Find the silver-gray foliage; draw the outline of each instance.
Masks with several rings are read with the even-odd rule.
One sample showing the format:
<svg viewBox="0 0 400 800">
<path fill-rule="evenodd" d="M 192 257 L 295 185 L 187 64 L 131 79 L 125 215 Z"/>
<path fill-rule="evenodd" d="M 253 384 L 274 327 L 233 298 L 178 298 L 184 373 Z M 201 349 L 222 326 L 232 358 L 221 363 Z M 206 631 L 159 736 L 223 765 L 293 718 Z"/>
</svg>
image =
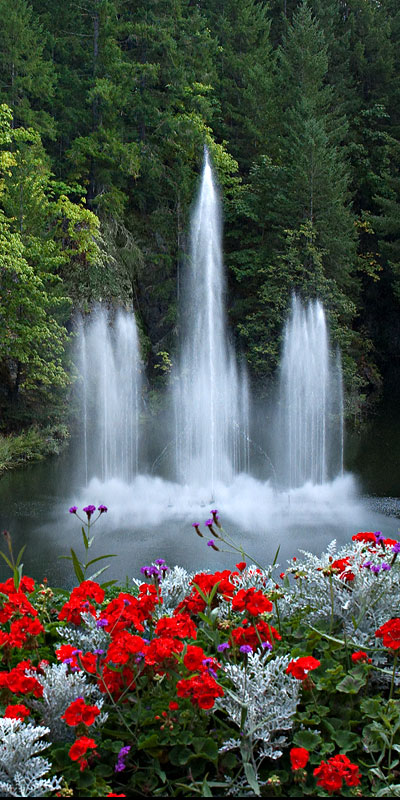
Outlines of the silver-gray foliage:
<svg viewBox="0 0 400 800">
<path fill-rule="evenodd" d="M 49 733 L 49 728 L 41 726 L 36 726 L 31 723 L 26 724 L 20 720 L 3 718 L 0 721 L 0 796 L 7 797 L 42 797 L 46 794 L 61 789 L 61 780 L 56 777 L 46 777 L 51 768 L 51 763 L 45 758 L 36 754 L 46 749 L 50 745 L 42 738 Z"/>
<path fill-rule="evenodd" d="M 84 672 L 69 672 L 66 664 L 55 664 L 43 666 L 43 673 L 32 673 L 44 689 L 41 699 L 31 699 L 26 703 L 40 714 L 42 722 L 48 727 L 53 741 L 61 741 L 66 739 L 71 730 L 61 718 L 69 704 L 80 697 L 101 709 L 104 701 L 102 694 L 96 685 L 88 681 Z M 93 725 L 93 730 L 107 720 L 107 714 L 103 713 L 98 716 Z"/>
<path fill-rule="evenodd" d="M 226 689 L 223 697 L 217 699 L 216 706 L 224 709 L 230 718 L 237 726 L 250 745 L 253 753 L 260 762 L 264 757 L 279 758 L 282 754 L 281 747 L 285 745 L 286 739 L 282 732 L 291 730 L 299 696 L 299 682 L 285 673 L 291 656 L 266 657 L 266 655 L 254 652 L 247 655 L 247 663 L 233 664 L 226 664 L 225 673 L 230 679 L 233 688 Z M 232 739 L 224 742 L 221 751 L 235 748 L 240 745 L 240 739 Z"/>
</svg>

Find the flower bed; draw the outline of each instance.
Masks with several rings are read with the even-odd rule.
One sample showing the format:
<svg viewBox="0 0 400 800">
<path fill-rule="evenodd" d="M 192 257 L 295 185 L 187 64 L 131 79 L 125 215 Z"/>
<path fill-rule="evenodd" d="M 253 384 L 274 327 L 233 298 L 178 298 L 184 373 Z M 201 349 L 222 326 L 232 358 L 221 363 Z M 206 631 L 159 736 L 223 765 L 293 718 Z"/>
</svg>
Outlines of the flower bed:
<svg viewBox="0 0 400 800">
<path fill-rule="evenodd" d="M 101 585 L 86 571 L 102 558 L 89 559 L 93 525 L 107 509 L 86 506 L 82 529 L 85 559 L 80 561 L 73 550 L 70 557 L 79 584 L 69 593 L 22 575 L 21 554 L 14 560 L 10 538 L 6 536 L 9 554 L 3 555 L 14 574 L 0 586 L 0 645 L 3 651 L 0 678 L 0 796 L 304 796 L 400 796 L 400 702 L 397 698 L 397 656 L 400 648 L 399 543 L 372 532 L 356 534 L 350 544 L 336 552 L 334 542 L 321 557 L 305 553 L 286 567 L 254 565 L 221 528 L 216 510 L 206 524 L 212 536 L 207 545 L 240 553 L 241 560 L 228 570 L 190 574 L 180 567 L 168 568 L 162 558 L 141 569 L 143 581 L 133 580 L 129 586 Z M 202 537 L 201 525 L 194 524 L 195 532 Z"/>
</svg>

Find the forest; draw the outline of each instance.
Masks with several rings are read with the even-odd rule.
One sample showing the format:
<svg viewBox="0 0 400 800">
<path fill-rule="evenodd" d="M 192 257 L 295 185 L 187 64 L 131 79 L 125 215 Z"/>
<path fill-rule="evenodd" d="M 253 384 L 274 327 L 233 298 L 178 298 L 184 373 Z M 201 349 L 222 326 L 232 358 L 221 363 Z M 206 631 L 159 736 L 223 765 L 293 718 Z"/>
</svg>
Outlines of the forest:
<svg viewBox="0 0 400 800">
<path fill-rule="evenodd" d="M 188 222 L 206 144 L 218 176 L 224 208 L 224 249 L 228 278 L 227 311 L 238 349 L 245 354 L 255 391 L 265 392 L 266 379 L 274 374 L 279 362 L 282 328 L 294 290 L 305 299 L 319 297 L 327 310 L 333 343 L 342 351 L 348 417 L 358 421 L 399 378 L 400 358 L 400 8 L 394 0 L 125 0 L 0 0 L 0 429 L 3 434 L 67 422 L 74 374 L 69 350 L 77 313 L 90 314 L 98 302 L 135 309 L 150 388 L 161 392 L 174 357 L 179 331 L 177 304 L 188 246 Z"/>
</svg>

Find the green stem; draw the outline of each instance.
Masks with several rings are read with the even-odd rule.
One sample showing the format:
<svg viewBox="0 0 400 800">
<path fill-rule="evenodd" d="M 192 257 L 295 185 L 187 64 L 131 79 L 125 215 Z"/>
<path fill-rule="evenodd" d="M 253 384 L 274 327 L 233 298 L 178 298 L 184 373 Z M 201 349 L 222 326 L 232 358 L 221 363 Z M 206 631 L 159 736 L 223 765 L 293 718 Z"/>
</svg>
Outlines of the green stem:
<svg viewBox="0 0 400 800">
<path fill-rule="evenodd" d="M 392 698 L 394 689 L 395 674 L 397 662 L 398 652 L 396 651 L 394 655 L 394 659 L 392 676 L 390 690 L 388 702 L 387 708 L 388 707 Z"/>
</svg>

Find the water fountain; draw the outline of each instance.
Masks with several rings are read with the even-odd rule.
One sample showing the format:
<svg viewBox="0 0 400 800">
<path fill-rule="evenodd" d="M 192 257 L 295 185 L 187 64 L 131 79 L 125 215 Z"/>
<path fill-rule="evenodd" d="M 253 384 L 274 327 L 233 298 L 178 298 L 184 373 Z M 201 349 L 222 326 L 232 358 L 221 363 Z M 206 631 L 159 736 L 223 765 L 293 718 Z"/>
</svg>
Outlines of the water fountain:
<svg viewBox="0 0 400 800">
<path fill-rule="evenodd" d="M 141 401 L 141 367 L 137 329 L 134 314 L 119 310 L 112 325 L 109 312 L 99 308 L 86 322 L 81 320 L 78 327 L 77 346 L 77 364 L 80 375 L 78 386 L 81 396 L 82 420 L 82 444 L 83 470 L 86 483 L 93 475 L 106 481 L 114 477 L 129 481 L 139 472 L 139 416 Z"/>
<path fill-rule="evenodd" d="M 340 356 L 332 358 L 330 354 L 328 333 L 324 310 L 319 301 L 310 302 L 306 309 L 298 297 L 293 295 L 291 313 L 285 327 L 283 351 L 280 370 L 276 454 L 277 469 L 280 483 L 283 487 L 291 489 L 302 486 L 309 482 L 313 484 L 324 484 L 343 472 L 343 398 Z"/>
<path fill-rule="evenodd" d="M 220 201 L 213 177 L 209 156 L 206 150 L 199 194 L 191 223 L 191 244 L 187 279 L 182 292 L 181 306 L 182 348 L 178 367 L 173 376 L 173 391 L 176 433 L 176 472 L 180 483 L 209 487 L 212 494 L 217 482 L 230 483 L 234 475 L 241 471 L 248 471 L 248 445 L 249 399 L 245 369 L 238 370 L 234 351 L 228 340 L 225 305 L 225 278 L 222 255 L 222 234 Z"/>
</svg>

